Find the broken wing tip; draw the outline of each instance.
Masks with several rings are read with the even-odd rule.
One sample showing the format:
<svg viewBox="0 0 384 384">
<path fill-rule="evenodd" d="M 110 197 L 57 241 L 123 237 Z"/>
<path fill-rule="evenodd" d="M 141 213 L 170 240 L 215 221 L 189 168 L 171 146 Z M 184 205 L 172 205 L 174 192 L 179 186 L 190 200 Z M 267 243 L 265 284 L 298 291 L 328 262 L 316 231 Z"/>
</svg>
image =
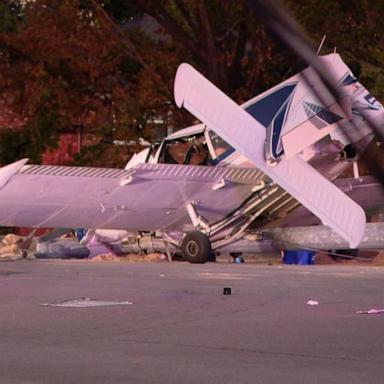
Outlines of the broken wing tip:
<svg viewBox="0 0 384 384">
<path fill-rule="evenodd" d="M 20 164 L 26 165 L 24 164 L 28 163 L 29 159 L 30 158 L 24 158 L 20 160 L 19 159 Z"/>
<path fill-rule="evenodd" d="M 176 105 L 180 108 L 184 107 L 183 106 L 185 89 L 187 84 L 186 83 L 187 77 L 188 79 L 187 72 L 192 68 L 193 70 L 193 68 L 190 64 L 186 63 L 181 63 L 178 68 L 175 76 L 174 87 L 174 97 Z"/>
<path fill-rule="evenodd" d="M 354 228 L 354 232 L 350 237 L 349 241 L 348 241 L 351 248 L 354 249 L 358 248 L 358 247 L 362 241 L 365 233 L 366 223 L 366 216 L 364 211 L 361 206 L 356 206 L 358 207 L 355 218 Z"/>
<path fill-rule="evenodd" d="M 360 244 L 362 240 L 362 236 L 352 236 L 349 240 L 348 242 L 350 247 L 350 249 L 357 249 Z"/>
<path fill-rule="evenodd" d="M 29 159 L 28 158 L 24 158 L 13 163 L 7 165 L 1 168 L 0 169 L 0 189 L 4 187 L 13 176 L 27 163 Z"/>
<path fill-rule="evenodd" d="M 22 159 L 15 161 L 12 163 L 6 165 L 0 168 L 0 169 L 13 168 L 18 169 L 25 165 L 29 160 L 29 158 L 22 158 Z"/>
</svg>

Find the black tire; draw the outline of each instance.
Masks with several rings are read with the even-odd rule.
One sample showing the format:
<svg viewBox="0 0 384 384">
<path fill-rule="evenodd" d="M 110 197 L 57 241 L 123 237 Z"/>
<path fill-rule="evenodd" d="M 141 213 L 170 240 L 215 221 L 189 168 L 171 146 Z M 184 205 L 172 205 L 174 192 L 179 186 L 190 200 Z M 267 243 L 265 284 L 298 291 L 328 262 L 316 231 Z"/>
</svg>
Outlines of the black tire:
<svg viewBox="0 0 384 384">
<path fill-rule="evenodd" d="M 184 259 L 191 263 L 205 263 L 210 257 L 212 252 L 211 245 L 210 241 L 208 237 L 202 233 L 198 231 L 194 231 L 186 234 L 181 243 L 181 248 Z"/>
</svg>

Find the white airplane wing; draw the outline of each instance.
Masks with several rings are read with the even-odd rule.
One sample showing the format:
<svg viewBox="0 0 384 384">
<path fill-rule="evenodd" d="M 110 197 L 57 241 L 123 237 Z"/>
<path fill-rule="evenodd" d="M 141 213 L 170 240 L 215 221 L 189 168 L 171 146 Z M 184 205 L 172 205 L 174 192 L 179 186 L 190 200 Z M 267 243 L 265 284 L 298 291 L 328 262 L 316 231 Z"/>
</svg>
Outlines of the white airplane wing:
<svg viewBox="0 0 384 384">
<path fill-rule="evenodd" d="M 296 156 L 283 160 L 277 165 L 272 167 L 267 164 L 264 157 L 264 148 L 266 133 L 266 129 L 226 95 L 188 64 L 181 64 L 177 72 L 175 82 L 175 100 L 179 108 L 183 106 L 213 130 L 237 150 L 245 156 L 302 204 L 333 229 L 349 243 L 352 248 L 357 247 L 363 237 L 366 219 L 363 209 L 303 160 Z"/>
<path fill-rule="evenodd" d="M 138 230 L 154 230 L 167 229 L 182 230 L 184 225 L 191 225 L 186 209 L 188 203 L 193 202 L 197 203 L 198 212 L 210 221 L 218 220 L 239 206 L 252 192 L 252 187 L 259 184 L 261 173 L 256 169 L 243 168 L 234 169 L 219 167 L 165 164 L 140 164 L 128 170 L 102 168 L 26 165 L 26 159 L 0 168 L 0 225 L 9 226 L 58 228 L 92 228 Z"/>
</svg>

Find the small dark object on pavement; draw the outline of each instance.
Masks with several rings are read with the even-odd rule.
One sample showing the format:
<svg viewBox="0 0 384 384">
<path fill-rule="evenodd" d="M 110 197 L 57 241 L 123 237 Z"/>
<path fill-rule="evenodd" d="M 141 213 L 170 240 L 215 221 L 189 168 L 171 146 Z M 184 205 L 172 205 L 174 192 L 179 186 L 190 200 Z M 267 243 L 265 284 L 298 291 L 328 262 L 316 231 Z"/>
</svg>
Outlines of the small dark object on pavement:
<svg viewBox="0 0 384 384">
<path fill-rule="evenodd" d="M 223 290 L 223 295 L 231 295 L 231 288 L 227 287 L 226 286 Z"/>
</svg>

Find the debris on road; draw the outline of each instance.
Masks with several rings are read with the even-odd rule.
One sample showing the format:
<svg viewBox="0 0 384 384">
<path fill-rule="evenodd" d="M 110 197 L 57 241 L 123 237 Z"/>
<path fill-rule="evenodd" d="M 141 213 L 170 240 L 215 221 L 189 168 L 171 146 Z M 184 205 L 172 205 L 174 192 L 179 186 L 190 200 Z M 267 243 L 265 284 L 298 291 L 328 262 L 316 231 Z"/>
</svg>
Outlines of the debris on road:
<svg viewBox="0 0 384 384">
<path fill-rule="evenodd" d="M 89 256 L 89 258 L 94 259 L 99 256 L 100 256 L 112 253 L 110 247 L 98 240 L 95 234 L 87 234 L 81 243 L 86 246 L 89 250 L 90 251 Z"/>
<path fill-rule="evenodd" d="M 68 259 L 70 258 L 83 259 L 88 257 L 90 252 L 88 248 L 84 245 L 73 239 L 56 239 L 58 240 L 49 241 L 37 242 L 37 249 L 35 255 L 36 258 L 41 259 Z"/>
<path fill-rule="evenodd" d="M 148 253 L 150 254 L 145 254 L 143 258 L 145 260 L 143 261 L 152 262 L 157 262 L 168 261 L 168 259 L 166 255 L 161 253 Z"/>
<path fill-rule="evenodd" d="M 111 252 L 92 257 L 89 260 L 97 262 L 99 261 L 128 262 L 162 262 L 168 260 L 166 255 L 160 253 L 140 254 L 115 255 L 114 253 Z"/>
<path fill-rule="evenodd" d="M 319 301 L 317 300 L 309 299 L 311 300 L 308 300 L 306 304 L 311 306 L 315 306 L 319 305 Z"/>
<path fill-rule="evenodd" d="M 304 250 L 298 250 L 292 251 L 284 250 L 286 251 L 282 251 L 282 263 L 285 264 L 311 265 L 314 264 L 313 257 L 315 253 L 316 252 Z"/>
<path fill-rule="evenodd" d="M 62 307 L 81 308 L 94 307 L 105 306 L 128 305 L 134 304 L 132 302 L 126 301 L 109 301 L 93 300 L 89 298 L 80 298 L 82 299 L 63 301 L 65 302 L 51 303 L 43 303 L 39 305 L 44 306 Z"/>
<path fill-rule="evenodd" d="M 369 309 L 371 310 L 360 311 L 355 312 L 358 314 L 379 314 L 384 313 L 384 309 Z"/>
<path fill-rule="evenodd" d="M 223 295 L 231 295 L 231 288 L 229 287 L 225 287 L 223 290 Z"/>
<path fill-rule="evenodd" d="M 107 254 L 102 254 L 91 258 L 90 260 L 93 261 L 110 261 L 117 262 L 121 261 L 122 258 L 112 253 L 105 253 Z"/>
<path fill-rule="evenodd" d="M 20 247 L 23 241 L 23 238 L 14 234 L 7 234 L 2 240 L 0 243 L 0 260 L 4 261 L 9 260 L 17 260 L 23 258 L 23 255 L 20 249 Z"/>
</svg>

